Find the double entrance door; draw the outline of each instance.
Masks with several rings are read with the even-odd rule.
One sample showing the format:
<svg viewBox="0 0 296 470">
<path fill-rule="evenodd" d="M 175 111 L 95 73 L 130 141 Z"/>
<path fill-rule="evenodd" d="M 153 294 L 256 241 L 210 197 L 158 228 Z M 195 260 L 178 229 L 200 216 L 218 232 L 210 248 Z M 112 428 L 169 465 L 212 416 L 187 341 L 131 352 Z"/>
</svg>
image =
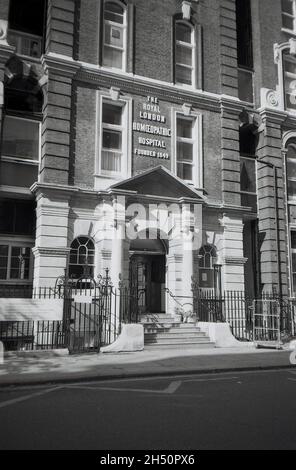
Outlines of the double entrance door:
<svg viewBox="0 0 296 470">
<path fill-rule="evenodd" d="M 131 291 L 137 295 L 138 314 L 151 313 L 160 313 L 165 311 L 165 281 L 166 259 L 165 255 L 158 255 L 132 254 L 130 261 L 130 281 Z"/>
</svg>

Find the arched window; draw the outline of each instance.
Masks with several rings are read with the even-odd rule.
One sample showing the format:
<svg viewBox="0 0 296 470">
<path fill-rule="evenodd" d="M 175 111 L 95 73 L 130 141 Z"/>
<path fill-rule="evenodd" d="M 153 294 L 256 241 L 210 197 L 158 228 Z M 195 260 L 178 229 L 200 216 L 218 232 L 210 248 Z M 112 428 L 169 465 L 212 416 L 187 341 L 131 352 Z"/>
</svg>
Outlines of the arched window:
<svg viewBox="0 0 296 470">
<path fill-rule="evenodd" d="M 209 288 L 214 288 L 215 286 L 214 266 L 216 259 L 217 255 L 216 248 L 212 245 L 204 245 L 199 251 L 199 283 L 200 287 Z"/>
<path fill-rule="evenodd" d="M 195 51 L 196 47 L 195 40 L 195 32 L 193 27 L 190 23 L 183 21 L 178 20 L 175 24 L 175 83 L 179 84 L 183 84 L 192 86 L 195 81 Z"/>
<path fill-rule="evenodd" d="M 104 28 L 103 35 L 104 33 L 103 44 L 103 66 L 126 70 L 126 9 L 119 1 L 110 1 L 106 0 L 104 4 Z"/>
<path fill-rule="evenodd" d="M 69 277 L 71 278 L 78 279 L 84 276 L 86 277 L 90 276 L 93 277 L 94 273 L 94 261 L 95 249 L 93 241 L 90 238 L 81 236 L 75 239 L 71 244 L 70 256 L 69 269 Z"/>
<path fill-rule="evenodd" d="M 288 143 L 287 148 L 286 166 L 287 180 L 287 185 L 288 199 L 291 200 L 296 200 L 296 137 L 295 139 L 291 139 Z"/>
</svg>

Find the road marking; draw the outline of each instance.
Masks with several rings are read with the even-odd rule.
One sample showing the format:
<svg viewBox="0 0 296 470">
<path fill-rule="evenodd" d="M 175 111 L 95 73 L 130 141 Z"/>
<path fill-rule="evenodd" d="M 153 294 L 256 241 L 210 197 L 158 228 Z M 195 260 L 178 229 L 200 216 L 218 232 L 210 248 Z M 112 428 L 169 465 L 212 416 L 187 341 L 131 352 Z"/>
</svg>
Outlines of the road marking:
<svg viewBox="0 0 296 470">
<path fill-rule="evenodd" d="M 237 377 L 216 377 L 218 378 L 213 378 L 195 379 L 188 379 L 182 381 L 184 382 L 204 382 L 217 381 L 232 380 L 236 380 L 239 378 Z"/>
<path fill-rule="evenodd" d="M 290 378 L 287 379 L 290 381 L 294 381 L 295 383 L 296 379 Z"/>
<path fill-rule="evenodd" d="M 182 381 L 174 381 L 169 384 L 169 385 L 163 392 L 163 393 L 167 393 L 172 394 L 176 392 L 178 388 L 182 385 Z"/>
<path fill-rule="evenodd" d="M 0 403 L 0 408 L 3 408 L 7 406 L 12 405 L 16 403 L 28 400 L 35 397 L 44 395 L 60 389 L 64 387 L 57 386 L 59 387 L 56 387 L 48 389 L 35 393 L 28 395 L 5 401 Z"/>
<path fill-rule="evenodd" d="M 103 387 L 99 386 L 97 387 L 93 387 L 70 385 L 64 386 L 64 388 L 66 388 L 86 390 L 100 391 L 100 390 L 104 391 L 108 391 L 131 392 L 136 392 L 160 394 L 174 394 L 181 385 L 183 381 L 173 381 L 163 390 L 158 390 L 138 388 L 134 388 L 112 387 Z"/>
</svg>

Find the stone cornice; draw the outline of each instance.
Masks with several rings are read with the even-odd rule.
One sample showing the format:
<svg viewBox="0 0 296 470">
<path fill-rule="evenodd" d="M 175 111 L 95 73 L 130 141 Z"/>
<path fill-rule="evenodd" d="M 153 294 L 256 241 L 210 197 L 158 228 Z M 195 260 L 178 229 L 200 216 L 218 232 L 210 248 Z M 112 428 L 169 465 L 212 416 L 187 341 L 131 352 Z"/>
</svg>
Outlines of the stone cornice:
<svg viewBox="0 0 296 470">
<path fill-rule="evenodd" d="M 227 95 L 221 95 L 220 100 L 219 98 L 222 112 L 226 112 L 239 115 L 242 111 L 243 109 L 248 108 L 249 108 L 249 103 L 240 101 L 238 98 L 231 97 Z"/>
<path fill-rule="evenodd" d="M 262 121 L 264 121 L 271 122 L 280 125 L 287 119 L 288 113 L 284 111 L 280 110 L 273 110 L 269 108 L 261 108 L 256 111 L 260 114 Z"/>
<path fill-rule="evenodd" d="M 240 257 L 233 257 L 230 256 L 222 258 L 222 263 L 226 265 L 244 265 L 248 260 L 248 258 Z"/>
<path fill-rule="evenodd" d="M 53 73 L 56 75 L 60 75 L 64 77 L 73 78 L 77 73 L 81 66 L 80 64 L 69 57 L 63 56 L 58 55 L 53 53 L 49 53 L 42 56 L 41 61 L 42 64 L 46 73 Z"/>
<path fill-rule="evenodd" d="M 40 255 L 45 256 L 61 257 L 67 256 L 70 251 L 70 248 L 65 247 L 61 248 L 55 247 L 43 247 L 37 246 L 33 248 L 32 249 L 32 253 L 36 256 Z"/>
<path fill-rule="evenodd" d="M 128 93 L 146 96 L 148 94 L 157 96 L 162 100 L 167 100 L 173 103 L 182 105 L 188 102 L 199 108 L 206 109 L 220 113 L 220 96 L 196 90 L 190 90 L 178 88 L 172 84 L 156 82 L 158 81 L 147 80 L 130 75 L 116 74 L 99 68 L 95 69 L 82 66 L 77 74 L 76 79 L 80 82 L 108 88 L 112 87 L 116 87 Z"/>
<path fill-rule="evenodd" d="M 215 112 L 227 111 L 235 114 L 239 114 L 243 108 L 249 108 L 250 104 L 242 101 L 235 97 L 217 94 L 199 90 L 187 89 L 176 86 L 172 83 L 162 82 L 144 77 L 110 71 L 95 65 L 73 60 L 72 58 L 54 53 L 43 55 L 41 61 L 46 73 L 51 72 L 60 75 L 75 78 L 78 82 L 99 87 L 105 87 L 109 89 L 113 87 L 120 89 L 128 93 L 141 95 L 145 96 L 149 94 L 157 96 L 161 99 L 165 99 L 173 103 L 180 104 L 189 103 L 198 108 L 208 110 Z"/>
</svg>

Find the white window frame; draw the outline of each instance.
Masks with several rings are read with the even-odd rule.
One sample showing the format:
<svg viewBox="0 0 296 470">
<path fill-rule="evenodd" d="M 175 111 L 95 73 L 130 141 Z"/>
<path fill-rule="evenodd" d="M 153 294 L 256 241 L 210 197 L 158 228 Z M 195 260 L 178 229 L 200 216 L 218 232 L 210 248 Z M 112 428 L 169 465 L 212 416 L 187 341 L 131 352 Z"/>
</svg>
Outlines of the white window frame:
<svg viewBox="0 0 296 470">
<path fill-rule="evenodd" d="M 197 48 L 195 29 L 192 24 L 187 21 L 183 20 L 176 20 L 174 25 L 175 29 L 175 42 L 174 46 L 175 50 L 175 61 L 174 66 L 175 84 L 182 87 L 192 88 L 196 87 L 196 46 Z M 185 48 L 191 49 L 192 55 L 192 66 L 184 64 L 178 63 L 176 59 L 177 56 L 176 51 L 178 45 L 182 47 L 187 47 Z M 191 29 L 191 44 L 178 40 L 177 39 L 176 34 L 177 24 L 183 24 Z M 191 83 L 190 85 L 177 80 L 177 75 L 176 70 L 178 65 L 179 65 L 185 68 L 191 69 Z"/>
<path fill-rule="evenodd" d="M 70 245 L 68 273 L 70 276 L 70 271 L 72 266 L 76 266 L 74 267 L 80 266 L 84 267 L 84 264 L 80 263 L 78 263 L 80 254 L 79 255 L 79 251 L 82 246 L 86 247 L 88 255 L 90 250 L 93 257 L 93 262 L 94 263 L 86 265 L 92 269 L 92 277 L 94 277 L 94 275 L 96 255 L 95 243 L 92 237 L 90 237 L 87 235 L 79 235 L 73 239 Z M 72 264 L 71 260 L 72 250 L 77 250 L 76 257 L 76 262 Z M 76 249 L 73 248 L 72 245 L 77 239 L 79 243 L 79 247 Z M 89 240 L 93 243 L 93 249 L 90 249 L 86 246 Z M 83 244 L 80 241 L 81 238 L 85 238 L 88 240 L 87 243 Z"/>
<path fill-rule="evenodd" d="M 285 161 L 286 171 L 286 175 L 287 193 L 287 200 L 288 204 L 291 203 L 295 203 L 296 201 L 296 193 L 294 197 L 290 196 L 288 189 L 288 185 L 289 181 L 295 182 L 296 184 L 296 177 L 292 177 L 288 175 L 288 146 L 291 145 L 288 140 L 287 145 L 287 151 Z M 296 162 L 296 157 L 295 160 Z"/>
<path fill-rule="evenodd" d="M 296 232 L 296 226 L 291 226 L 289 230 L 289 248 L 290 254 L 289 252 L 290 260 L 290 282 L 291 294 L 294 298 L 296 294 L 296 285 L 294 285 L 293 276 L 294 273 L 293 268 L 293 259 L 292 254 L 296 254 L 296 248 L 292 248 L 292 237 L 291 233 L 294 232 Z"/>
<path fill-rule="evenodd" d="M 132 100 L 129 98 L 114 100 L 108 94 L 100 94 L 98 91 L 98 98 L 97 102 L 98 104 L 96 124 L 97 131 L 96 150 L 97 157 L 96 160 L 95 176 L 98 176 L 107 178 L 111 178 L 115 180 L 121 180 L 131 176 L 132 132 Z M 121 155 L 122 153 L 121 172 L 116 172 L 112 171 L 102 170 L 103 132 L 103 128 L 115 129 L 116 128 L 122 130 L 122 148 Z M 122 126 L 108 126 L 103 125 L 103 103 L 108 103 L 122 108 Z"/>
<path fill-rule="evenodd" d="M 37 126 L 38 124 L 39 143 L 38 148 L 38 159 L 32 159 L 24 158 L 17 156 L 13 156 L 2 154 L 2 159 L 3 161 L 19 163 L 38 166 L 40 165 L 41 157 L 41 122 L 37 120 L 25 117 L 14 116 L 9 114 L 7 114 L 4 118 L 4 120 L 9 119 L 20 120 L 18 121 L 34 122 Z"/>
<path fill-rule="evenodd" d="M 8 31 L 8 43 L 16 47 L 16 53 L 21 56 L 26 58 L 30 58 L 30 60 L 35 60 L 39 62 L 42 54 L 42 43 L 43 39 L 42 36 L 27 33 L 9 28 Z M 38 49 L 38 53 L 36 56 L 23 53 L 23 44 L 25 40 L 29 41 L 33 41 L 37 43 Z"/>
<path fill-rule="evenodd" d="M 126 73 L 127 67 L 127 6 L 118 0 L 104 0 L 103 11 L 103 29 L 102 52 L 102 61 L 103 67 L 108 69 L 115 70 L 120 70 Z M 117 46 L 105 44 L 105 33 L 106 25 L 109 25 L 112 29 L 112 26 L 118 28 L 120 27 L 123 31 L 123 48 Z M 118 50 L 123 52 L 122 57 L 123 55 L 122 67 L 108 66 L 104 64 L 104 52 L 105 46 L 114 49 Z M 105 19 L 105 7 L 106 3 L 114 3 L 119 5 L 123 10 L 123 24 L 113 22 L 113 21 Z"/>
<path fill-rule="evenodd" d="M 283 24 L 283 20 L 282 23 L 282 29 L 288 31 L 292 31 L 290 32 L 296 33 L 296 0 L 289 0 L 292 4 L 292 9 L 293 13 L 291 14 L 283 10 L 283 4 L 281 5 L 282 11 L 282 19 L 283 17 L 283 16 L 288 17 L 293 19 L 293 29 L 286 28 Z"/>
<path fill-rule="evenodd" d="M 34 245 L 33 241 L 28 241 L 27 239 L 17 238 L 8 239 L 6 238 L 0 238 L 0 245 L 8 246 L 8 257 L 7 272 L 6 279 L 0 279 L 0 283 L 4 283 L 6 284 L 10 283 L 17 284 L 28 284 L 32 283 L 33 273 L 33 256 L 32 249 Z M 20 279 L 10 278 L 11 258 L 12 248 L 30 248 L 29 274 L 29 277 L 26 279 Z"/>
<path fill-rule="evenodd" d="M 289 79 L 295 80 L 295 91 L 296 89 L 296 73 L 289 72 L 285 71 L 285 61 L 291 62 L 292 63 L 296 65 L 296 60 L 291 56 L 287 54 L 284 54 L 284 50 L 282 53 L 282 64 L 283 84 L 283 89 L 282 87 L 283 96 L 285 107 L 288 111 L 292 113 L 296 113 L 296 108 L 290 108 L 288 102 L 287 104 L 286 95 L 286 77 L 291 78 Z M 296 92 L 294 95 L 296 101 Z"/>
<path fill-rule="evenodd" d="M 173 137 L 172 144 L 172 153 L 171 170 L 177 177 L 177 142 L 180 141 L 186 142 L 188 141 L 193 142 L 192 180 L 186 180 L 180 179 L 186 183 L 194 186 L 199 189 L 203 189 L 203 147 L 202 124 L 202 115 L 196 112 L 192 112 L 188 115 L 183 113 L 179 110 L 173 109 L 172 111 L 173 115 L 172 120 L 173 125 L 172 128 L 172 133 Z M 192 139 L 182 138 L 178 139 L 177 132 L 177 120 L 178 118 L 191 120 L 193 122 L 192 131 Z"/>
</svg>

